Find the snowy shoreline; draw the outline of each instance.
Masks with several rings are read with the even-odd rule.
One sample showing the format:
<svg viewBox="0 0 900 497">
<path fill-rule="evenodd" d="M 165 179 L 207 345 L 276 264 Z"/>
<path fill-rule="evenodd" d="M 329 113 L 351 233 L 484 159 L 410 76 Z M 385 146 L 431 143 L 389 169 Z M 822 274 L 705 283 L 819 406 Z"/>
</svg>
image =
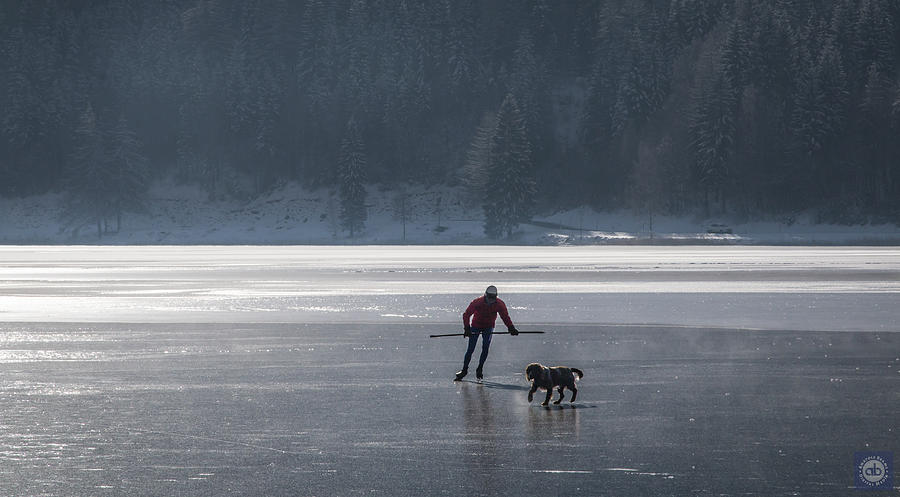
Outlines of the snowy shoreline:
<svg viewBox="0 0 900 497">
<path fill-rule="evenodd" d="M 481 204 L 470 200 L 463 188 L 428 189 L 414 185 L 403 191 L 409 202 L 405 226 L 395 206 L 399 191 L 370 187 L 368 197 L 368 219 L 363 233 L 351 239 L 339 226 L 339 202 L 335 194 L 326 189 L 312 190 L 290 183 L 250 201 L 230 200 L 211 201 L 198 188 L 162 183 L 151 188 L 145 213 L 125 213 L 121 231 L 106 233 L 98 238 L 95 225 L 86 224 L 77 229 L 62 222 L 65 207 L 63 195 L 54 193 L 31 197 L 0 199 L 0 209 L 6 214 L 0 222 L 0 244 L 99 245 L 403 245 L 807 245 L 900 245 L 900 229 L 896 224 L 862 225 L 851 226 L 813 223 L 813 214 L 803 214 L 782 222 L 734 222 L 725 218 L 707 219 L 684 217 L 639 215 L 629 211 L 599 212 L 587 207 L 534 216 L 532 223 L 522 224 L 511 239 L 494 240 L 484 236 Z M 732 233 L 708 233 L 710 225 L 725 224 Z"/>
</svg>

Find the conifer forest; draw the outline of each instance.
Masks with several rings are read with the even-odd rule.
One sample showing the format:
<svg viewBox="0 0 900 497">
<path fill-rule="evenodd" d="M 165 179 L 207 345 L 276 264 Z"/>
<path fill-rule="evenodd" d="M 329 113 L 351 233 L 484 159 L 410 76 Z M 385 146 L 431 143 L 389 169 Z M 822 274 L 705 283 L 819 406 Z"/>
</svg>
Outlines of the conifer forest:
<svg viewBox="0 0 900 497">
<path fill-rule="evenodd" d="M 889 0 L 159 0 L 1 0 L 0 15 L 0 196 L 11 197 L 62 191 L 71 197 L 71 214 L 140 210 L 148 184 L 162 177 L 200 186 L 213 198 L 258 195 L 287 181 L 339 189 L 346 200 L 340 212 L 351 232 L 365 220 L 361 185 L 461 185 L 508 219 L 525 219 L 531 212 L 584 205 L 677 214 L 698 213 L 754 219 L 814 210 L 821 221 L 848 223 L 900 219 L 900 2 Z M 484 230 L 501 237 L 509 226 L 487 222 Z"/>
</svg>

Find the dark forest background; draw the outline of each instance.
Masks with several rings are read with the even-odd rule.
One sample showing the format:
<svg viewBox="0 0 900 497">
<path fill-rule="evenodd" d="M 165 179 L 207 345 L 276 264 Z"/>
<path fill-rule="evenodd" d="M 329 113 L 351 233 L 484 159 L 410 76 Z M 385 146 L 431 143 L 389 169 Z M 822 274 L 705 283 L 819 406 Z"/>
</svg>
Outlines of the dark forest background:
<svg viewBox="0 0 900 497">
<path fill-rule="evenodd" d="M 605 1 L 505 0 L 199 0 L 0 1 L 0 196 L 22 196 L 55 191 L 72 192 L 72 211 L 96 209 L 98 197 L 118 211 L 138 208 L 149 181 L 162 178 L 201 185 L 214 198 L 258 195 L 290 179 L 311 186 L 338 186 L 342 162 L 352 161 L 356 177 L 373 184 L 464 185 L 477 192 L 518 177 L 529 178 L 505 193 L 542 208 L 563 208 L 587 203 L 601 209 L 623 207 L 669 214 L 702 213 L 752 219 L 814 209 L 822 221 L 849 223 L 900 219 L 900 2 L 889 0 L 609 0 Z M 506 162 L 490 159 L 501 137 L 510 143 Z"/>
</svg>

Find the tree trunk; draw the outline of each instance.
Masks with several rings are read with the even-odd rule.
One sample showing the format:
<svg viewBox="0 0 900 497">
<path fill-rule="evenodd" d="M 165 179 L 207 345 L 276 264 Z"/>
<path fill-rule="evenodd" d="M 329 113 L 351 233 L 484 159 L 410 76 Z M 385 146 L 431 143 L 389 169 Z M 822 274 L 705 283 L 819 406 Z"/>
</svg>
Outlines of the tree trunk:
<svg viewBox="0 0 900 497">
<path fill-rule="evenodd" d="M 710 197 L 709 187 L 705 187 L 704 190 L 704 205 L 705 215 L 708 219 L 710 216 L 710 201 L 709 197 Z"/>
</svg>

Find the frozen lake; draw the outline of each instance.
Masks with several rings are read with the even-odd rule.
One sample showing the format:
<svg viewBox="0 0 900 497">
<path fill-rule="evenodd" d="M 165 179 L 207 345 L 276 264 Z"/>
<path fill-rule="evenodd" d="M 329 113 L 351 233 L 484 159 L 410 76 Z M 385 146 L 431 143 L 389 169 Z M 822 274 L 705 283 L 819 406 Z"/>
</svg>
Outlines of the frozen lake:
<svg viewBox="0 0 900 497">
<path fill-rule="evenodd" d="M 466 303 L 494 283 L 521 322 L 549 324 L 643 324 L 775 329 L 854 331 L 898 330 L 896 297 L 900 289 L 900 252 L 897 248 L 711 247 L 401 247 L 305 247 L 0 247 L 0 321 L 141 322 L 427 323 L 456 323 Z"/>
<path fill-rule="evenodd" d="M 900 250 L 893 248 L 703 247 L 0 247 L 0 495 L 635 495 L 846 495 L 853 486 L 853 452 L 868 450 L 898 451 L 900 396 Z M 546 335 L 496 336 L 483 383 L 450 381 L 465 352 L 463 338 L 428 339 L 430 333 L 458 332 L 461 310 L 490 283 L 497 285 L 520 329 L 545 329 Z M 585 372 L 577 403 L 545 408 L 528 401 L 523 369 L 530 361 L 579 367 Z"/>
</svg>

